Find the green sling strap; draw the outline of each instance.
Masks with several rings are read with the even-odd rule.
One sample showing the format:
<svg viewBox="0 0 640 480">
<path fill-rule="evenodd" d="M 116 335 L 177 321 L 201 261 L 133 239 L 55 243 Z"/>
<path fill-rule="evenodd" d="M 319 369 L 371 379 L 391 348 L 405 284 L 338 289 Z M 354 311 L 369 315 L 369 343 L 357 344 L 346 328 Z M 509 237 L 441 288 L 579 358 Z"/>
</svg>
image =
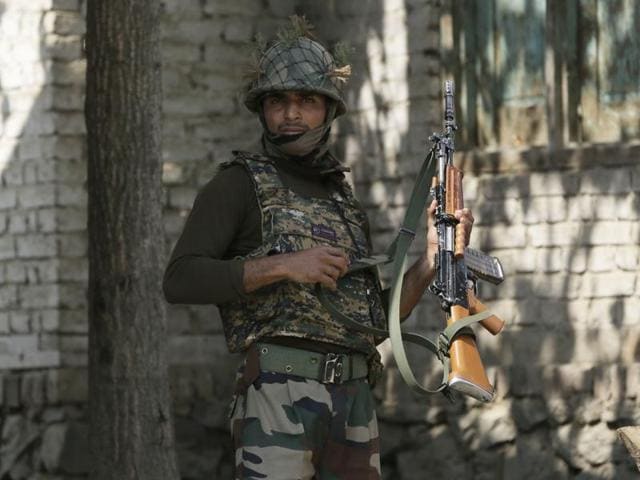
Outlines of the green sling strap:
<svg viewBox="0 0 640 480">
<path fill-rule="evenodd" d="M 450 370 L 448 351 L 451 343 L 463 329 L 490 316 L 489 310 L 463 318 L 451 324 L 440 334 L 436 343 L 419 334 L 402 332 L 400 318 L 400 298 L 409 247 L 413 241 L 418 223 L 428 197 L 430 181 L 435 172 L 434 150 L 431 151 L 421 166 L 399 233 L 384 254 L 362 259 L 352 265 L 350 272 L 393 261 L 388 321 L 388 330 L 373 328 L 357 322 L 342 313 L 328 298 L 320 285 L 316 285 L 316 292 L 321 302 L 334 318 L 349 328 L 383 338 L 390 337 L 392 351 L 399 371 L 406 384 L 415 392 L 422 395 L 440 392 L 451 399 L 451 392 L 447 389 Z M 426 348 L 438 357 L 443 365 L 443 375 L 440 385 L 435 389 L 430 389 L 422 385 L 417 381 L 408 361 L 403 341 L 419 345 Z"/>
</svg>

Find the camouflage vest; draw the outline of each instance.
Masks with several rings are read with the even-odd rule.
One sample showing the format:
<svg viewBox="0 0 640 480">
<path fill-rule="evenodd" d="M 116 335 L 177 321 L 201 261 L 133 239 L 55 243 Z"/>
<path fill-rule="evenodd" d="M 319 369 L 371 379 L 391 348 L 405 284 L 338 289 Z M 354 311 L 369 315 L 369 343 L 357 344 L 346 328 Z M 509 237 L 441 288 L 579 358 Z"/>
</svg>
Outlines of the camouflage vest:
<svg viewBox="0 0 640 480">
<path fill-rule="evenodd" d="M 333 193 L 331 199 L 308 198 L 298 195 L 282 184 L 272 160 L 260 155 L 237 152 L 234 162 L 244 165 L 253 179 L 262 216 L 262 245 L 244 258 L 250 259 L 269 255 L 294 252 L 322 245 L 339 247 L 353 260 L 370 254 L 364 227 L 367 217 L 358 207 L 349 186 L 344 181 L 343 194 Z M 228 347 L 231 352 L 243 351 L 257 339 L 266 336 L 287 336 L 322 341 L 369 353 L 375 346 L 373 336 L 347 330 L 322 306 L 314 292 L 314 285 L 287 281 L 282 281 L 252 292 L 245 300 L 219 305 Z M 342 277 L 338 283 L 338 291 L 328 293 L 331 300 L 353 319 L 370 326 L 383 327 L 386 323 L 380 295 L 380 288 L 377 276 L 374 272 L 366 270 Z"/>
</svg>

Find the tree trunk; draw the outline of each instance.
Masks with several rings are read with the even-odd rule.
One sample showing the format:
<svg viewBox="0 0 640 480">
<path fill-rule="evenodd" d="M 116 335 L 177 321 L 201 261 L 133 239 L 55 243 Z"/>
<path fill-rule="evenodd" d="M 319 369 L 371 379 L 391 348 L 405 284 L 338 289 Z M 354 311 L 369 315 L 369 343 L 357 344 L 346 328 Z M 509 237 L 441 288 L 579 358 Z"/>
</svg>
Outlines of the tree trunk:
<svg viewBox="0 0 640 480">
<path fill-rule="evenodd" d="M 162 480 L 179 478 L 175 458 L 166 355 L 166 316 L 161 290 L 161 266 L 163 261 L 162 198 L 160 147 L 161 124 L 161 66 L 159 44 L 159 26 L 160 6 L 158 0 L 89 0 L 87 7 L 87 88 L 85 108 L 88 136 L 89 288 L 89 388 L 90 445 L 93 456 L 91 478 L 95 480 Z"/>
</svg>

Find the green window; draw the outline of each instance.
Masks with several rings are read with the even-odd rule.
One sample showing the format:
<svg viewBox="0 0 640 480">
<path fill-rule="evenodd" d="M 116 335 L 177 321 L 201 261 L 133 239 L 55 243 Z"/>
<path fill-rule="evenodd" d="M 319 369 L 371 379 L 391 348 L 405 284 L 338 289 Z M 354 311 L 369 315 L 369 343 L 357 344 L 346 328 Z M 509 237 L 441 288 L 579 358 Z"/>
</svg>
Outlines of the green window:
<svg viewBox="0 0 640 480">
<path fill-rule="evenodd" d="M 460 133 L 461 146 L 468 148 L 523 148 L 546 145 L 558 147 L 590 143 L 624 142 L 640 138 L 640 6 L 640 2 L 630 0 L 452 0 L 449 11 L 444 12 L 441 31 L 443 59 L 447 75 L 455 77 L 457 87 L 459 122 L 463 127 Z"/>
</svg>

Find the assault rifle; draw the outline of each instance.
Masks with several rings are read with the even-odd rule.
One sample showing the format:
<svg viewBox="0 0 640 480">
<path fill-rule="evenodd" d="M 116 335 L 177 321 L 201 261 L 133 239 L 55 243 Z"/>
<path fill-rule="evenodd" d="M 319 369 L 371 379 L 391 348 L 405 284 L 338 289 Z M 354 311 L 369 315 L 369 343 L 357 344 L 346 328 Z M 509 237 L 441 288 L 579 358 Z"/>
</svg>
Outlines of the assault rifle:
<svg viewBox="0 0 640 480">
<path fill-rule="evenodd" d="M 448 326 L 471 315 L 485 311 L 486 307 L 477 298 L 477 280 L 482 279 L 497 285 L 504 280 L 504 274 L 499 260 L 475 249 L 465 248 L 464 230 L 454 215 L 455 211 L 464 208 L 462 185 L 463 172 L 453 165 L 454 143 L 454 133 L 457 129 L 454 112 L 454 83 L 446 80 L 444 95 L 444 132 L 431 135 L 436 157 L 436 172 L 431 185 L 431 196 L 436 199 L 435 225 L 438 238 L 438 249 L 435 260 L 436 275 L 429 289 L 439 299 L 441 308 L 445 313 Z M 487 377 L 471 330 L 467 328 L 460 331 L 448 344 L 451 369 L 448 380 L 448 387 L 482 401 L 491 401 L 494 395 L 494 389 Z M 494 336 L 502 330 L 505 322 L 494 315 L 479 321 Z"/>
<path fill-rule="evenodd" d="M 348 328 L 382 338 L 389 337 L 399 373 L 411 390 L 422 396 L 439 392 L 453 400 L 452 391 L 461 392 L 482 401 L 490 401 L 495 392 L 487 378 L 469 325 L 479 322 L 495 336 L 503 327 L 504 322 L 487 310 L 477 297 L 475 289 L 477 280 L 482 279 L 498 285 L 504 277 L 499 260 L 477 250 L 465 247 L 464 233 L 453 213 L 463 207 L 462 172 L 453 165 L 455 121 L 452 82 L 445 82 L 445 113 L 444 132 L 431 136 L 433 144 L 419 171 L 401 227 L 392 243 L 384 254 L 361 258 L 351 264 L 349 272 L 392 262 L 393 268 L 388 315 L 388 330 L 362 324 L 342 313 L 339 307 L 331 302 L 318 283 L 316 290 L 319 299 L 336 320 Z M 436 276 L 429 290 L 438 296 L 448 324 L 435 342 L 415 332 L 403 332 L 401 328 L 400 305 L 403 277 L 406 267 L 407 253 L 412 242 L 429 193 L 438 203 L 435 218 L 439 247 L 436 256 Z M 422 346 L 434 354 L 443 365 L 442 380 L 435 390 L 419 383 L 410 367 L 404 346 L 404 341 Z"/>
</svg>

